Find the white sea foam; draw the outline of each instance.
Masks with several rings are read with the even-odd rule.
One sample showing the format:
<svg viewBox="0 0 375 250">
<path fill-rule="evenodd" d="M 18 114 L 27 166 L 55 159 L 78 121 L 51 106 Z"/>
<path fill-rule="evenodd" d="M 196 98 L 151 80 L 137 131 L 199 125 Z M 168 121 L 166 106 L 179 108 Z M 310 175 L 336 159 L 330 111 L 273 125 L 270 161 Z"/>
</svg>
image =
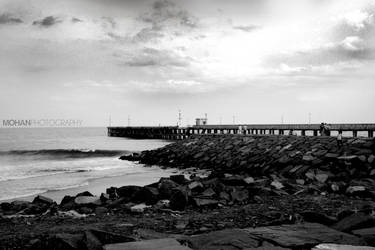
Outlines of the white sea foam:
<svg viewBox="0 0 375 250">
<path fill-rule="evenodd" d="M 45 192 L 49 190 L 62 190 L 87 185 L 92 180 L 101 178 L 140 173 L 146 168 L 131 162 L 118 160 L 119 156 L 127 153 L 156 148 L 168 144 L 168 142 L 156 140 L 134 140 L 123 138 L 107 137 L 106 128 L 84 128 L 66 129 L 58 128 L 52 129 L 45 128 L 41 129 L 0 129 L 0 200 L 27 196 Z"/>
</svg>

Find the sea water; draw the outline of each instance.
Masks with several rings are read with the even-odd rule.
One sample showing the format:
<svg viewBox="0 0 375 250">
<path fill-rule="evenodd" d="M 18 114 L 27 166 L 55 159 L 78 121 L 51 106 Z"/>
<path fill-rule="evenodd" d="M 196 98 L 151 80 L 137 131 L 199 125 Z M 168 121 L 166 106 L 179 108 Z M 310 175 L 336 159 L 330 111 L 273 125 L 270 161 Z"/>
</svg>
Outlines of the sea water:
<svg viewBox="0 0 375 250">
<path fill-rule="evenodd" d="M 133 152 L 158 148 L 168 144 L 168 141 L 158 140 L 135 140 L 126 138 L 108 137 L 106 128 L 0 128 L 0 200 L 12 199 L 57 190 L 61 190 L 88 185 L 91 180 L 108 177 L 126 175 L 145 174 L 151 171 L 164 171 L 158 168 L 150 168 L 133 162 L 118 160 L 119 156 Z"/>
</svg>

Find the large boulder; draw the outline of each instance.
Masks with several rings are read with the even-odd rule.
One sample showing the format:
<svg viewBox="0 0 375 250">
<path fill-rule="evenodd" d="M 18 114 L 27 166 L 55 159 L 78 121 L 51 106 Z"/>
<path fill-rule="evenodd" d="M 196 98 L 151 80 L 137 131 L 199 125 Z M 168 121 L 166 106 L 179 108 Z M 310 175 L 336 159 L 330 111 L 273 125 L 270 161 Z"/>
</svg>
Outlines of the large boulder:
<svg viewBox="0 0 375 250">
<path fill-rule="evenodd" d="M 178 187 L 178 184 L 171 180 L 167 178 L 161 178 L 158 185 L 158 189 L 160 194 L 160 199 L 170 199 L 170 198 L 172 194 L 174 189 Z"/>
<path fill-rule="evenodd" d="M 159 195 L 159 192 L 157 188 L 149 187 L 145 186 L 147 187 L 143 187 L 134 193 L 130 200 L 131 202 L 138 203 L 146 203 L 146 205 L 153 205 L 157 203 Z"/>
<path fill-rule="evenodd" d="M 31 206 L 32 205 L 31 203 L 27 201 L 15 200 L 10 203 L 11 207 L 10 207 L 11 209 L 10 210 L 18 212 L 27 208 Z"/>
<path fill-rule="evenodd" d="M 338 222 L 331 227 L 339 231 L 348 232 L 352 231 L 352 230 L 375 226 L 375 217 L 372 216 L 361 212 L 357 213 L 355 213 L 348 216 L 344 218 Z"/>
<path fill-rule="evenodd" d="M 260 245 L 260 241 L 255 236 L 251 236 L 250 234 L 243 230 L 237 229 L 227 229 L 225 230 L 217 231 L 195 236 L 184 238 L 183 241 L 187 242 L 193 249 L 200 250 L 209 250 L 226 249 L 230 250 L 241 249 L 249 249 L 257 247 Z"/>
<path fill-rule="evenodd" d="M 176 183 L 182 185 L 186 183 L 187 181 L 187 180 L 184 175 L 180 174 L 178 175 L 171 175 L 169 178 Z"/>
<path fill-rule="evenodd" d="M 137 192 L 143 188 L 139 186 L 129 185 L 128 186 L 124 186 L 117 189 L 117 193 L 119 197 L 124 198 L 128 200 L 130 200 L 136 192 Z"/>
<path fill-rule="evenodd" d="M 40 195 L 39 195 L 35 197 L 32 203 L 37 204 L 37 203 L 40 204 L 48 205 L 49 206 L 53 204 L 54 202 L 53 200 L 47 197 Z"/>
<path fill-rule="evenodd" d="M 355 230 L 352 231 L 353 234 L 358 236 L 364 239 L 369 245 L 374 246 L 375 246 L 375 227 L 369 227 L 371 228 L 367 228 Z"/>
<path fill-rule="evenodd" d="M 101 201 L 99 197 L 95 196 L 79 196 L 74 199 L 74 202 L 79 205 L 92 206 L 97 206 L 101 205 Z"/>
<path fill-rule="evenodd" d="M 67 210 L 71 210 L 76 208 L 77 206 L 77 205 L 74 201 L 76 197 L 71 196 L 67 195 L 66 196 L 65 195 L 59 205 L 60 209 Z"/>
<path fill-rule="evenodd" d="M 75 196 L 77 197 L 82 196 L 95 196 L 93 194 L 88 191 L 84 191 L 84 192 L 79 193 Z"/>
<path fill-rule="evenodd" d="M 135 238 L 130 236 L 116 233 L 105 231 L 96 229 L 92 229 L 88 231 L 97 238 L 103 245 L 108 244 L 118 243 L 125 242 L 131 242 L 135 241 Z"/>
<path fill-rule="evenodd" d="M 47 248 L 45 249 L 64 250 L 74 250 L 85 249 L 86 247 L 83 240 L 85 235 L 81 234 L 60 233 L 55 235 L 50 236 L 47 244 Z"/>
<path fill-rule="evenodd" d="M 169 204 L 171 209 L 178 210 L 184 210 L 188 203 L 188 196 L 186 191 L 181 189 L 175 189 L 172 194 L 170 199 L 170 203 Z"/>
<path fill-rule="evenodd" d="M 303 217 L 304 221 L 309 222 L 317 223 L 329 226 L 337 222 L 337 218 L 321 213 L 313 211 L 306 211 L 299 214 Z"/>
<path fill-rule="evenodd" d="M 268 227 L 248 228 L 244 230 L 249 233 L 253 236 L 263 240 L 277 244 L 278 246 L 296 249 L 307 249 L 312 247 L 321 243 L 335 243 L 342 244 L 363 245 L 367 244 L 361 239 L 352 235 L 340 232 L 320 224 L 316 223 L 305 223 L 301 224 L 289 225 L 272 226 Z"/>
<path fill-rule="evenodd" d="M 102 244 L 98 238 L 90 231 L 86 231 L 84 235 L 84 239 L 83 239 L 86 246 L 87 250 L 103 250 L 102 245 Z"/>
<path fill-rule="evenodd" d="M 119 197 L 118 193 L 117 192 L 117 188 L 115 187 L 111 187 L 106 189 L 106 194 L 108 194 L 110 199 L 115 199 Z"/>
</svg>

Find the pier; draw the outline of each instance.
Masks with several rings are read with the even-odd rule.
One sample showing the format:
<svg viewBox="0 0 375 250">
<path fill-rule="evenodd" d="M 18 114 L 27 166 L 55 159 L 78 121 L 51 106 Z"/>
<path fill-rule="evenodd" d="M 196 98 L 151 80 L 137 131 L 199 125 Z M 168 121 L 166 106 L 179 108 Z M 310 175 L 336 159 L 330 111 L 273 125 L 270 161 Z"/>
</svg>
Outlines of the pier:
<svg viewBox="0 0 375 250">
<path fill-rule="evenodd" d="M 108 136 L 117 137 L 126 137 L 140 139 L 156 139 L 179 140 L 188 138 L 193 135 L 216 135 L 227 134 L 250 135 L 288 135 L 311 136 L 320 136 L 320 124 L 238 124 L 236 125 L 197 125 L 189 127 L 168 126 L 160 127 L 149 127 L 145 126 L 141 127 L 108 127 Z M 371 123 L 365 124 L 329 124 L 329 131 L 328 135 L 333 135 L 338 133 L 339 131 L 349 133 L 349 136 L 358 137 L 359 133 L 371 138 L 374 137 L 375 124 Z"/>
</svg>

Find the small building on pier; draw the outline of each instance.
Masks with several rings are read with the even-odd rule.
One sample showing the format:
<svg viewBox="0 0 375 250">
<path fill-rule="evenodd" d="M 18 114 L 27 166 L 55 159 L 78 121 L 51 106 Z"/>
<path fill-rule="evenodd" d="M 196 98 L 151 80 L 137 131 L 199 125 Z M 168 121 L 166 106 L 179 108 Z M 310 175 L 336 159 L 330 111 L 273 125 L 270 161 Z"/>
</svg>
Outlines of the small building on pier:
<svg viewBox="0 0 375 250">
<path fill-rule="evenodd" d="M 196 126 L 198 126 L 207 125 L 207 118 L 196 118 Z"/>
</svg>

